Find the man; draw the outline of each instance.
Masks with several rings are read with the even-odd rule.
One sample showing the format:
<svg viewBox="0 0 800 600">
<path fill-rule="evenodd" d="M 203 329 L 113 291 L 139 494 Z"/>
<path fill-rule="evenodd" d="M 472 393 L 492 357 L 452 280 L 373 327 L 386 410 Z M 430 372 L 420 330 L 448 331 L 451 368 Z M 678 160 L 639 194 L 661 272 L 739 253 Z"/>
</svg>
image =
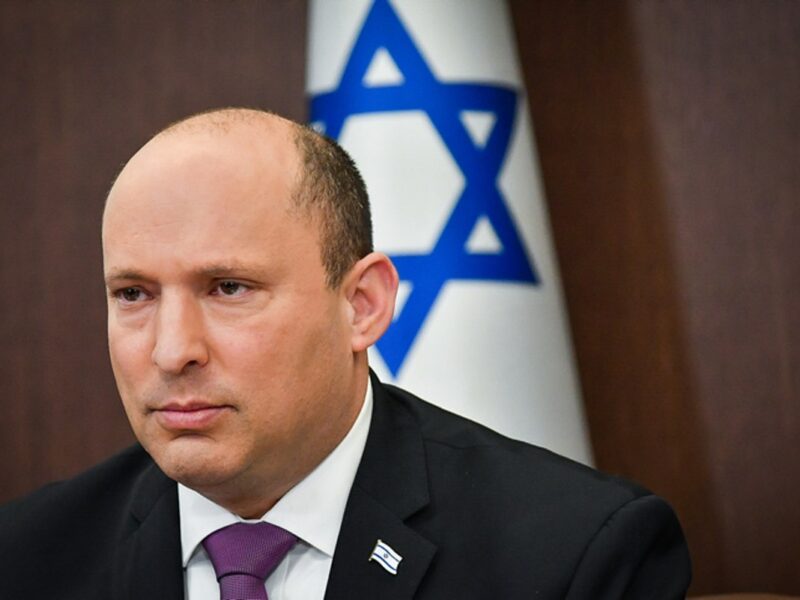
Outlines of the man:
<svg viewBox="0 0 800 600">
<path fill-rule="evenodd" d="M 48 487 L 0 511 L 0 598 L 267 598 L 493 598 L 679 598 L 688 586 L 689 562 L 680 527 L 668 505 L 644 490 L 450 415 L 370 376 L 366 352 L 391 323 L 398 277 L 388 257 L 373 251 L 365 187 L 347 155 L 332 142 L 278 116 L 251 110 L 228 109 L 190 117 L 155 136 L 125 165 L 109 195 L 102 224 L 111 362 L 124 406 L 140 445 L 72 480 Z"/>
</svg>

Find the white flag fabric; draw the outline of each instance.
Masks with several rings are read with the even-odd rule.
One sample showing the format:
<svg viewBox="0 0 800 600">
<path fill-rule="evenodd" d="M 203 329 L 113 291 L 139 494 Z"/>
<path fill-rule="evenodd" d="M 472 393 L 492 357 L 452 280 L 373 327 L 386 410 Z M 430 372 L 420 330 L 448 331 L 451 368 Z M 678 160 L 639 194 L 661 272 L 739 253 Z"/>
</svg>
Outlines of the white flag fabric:
<svg viewBox="0 0 800 600">
<path fill-rule="evenodd" d="M 311 98 L 311 121 L 317 128 L 338 141 L 352 155 L 366 181 L 371 200 L 376 248 L 392 257 L 402 279 L 393 325 L 370 353 L 370 362 L 378 375 L 448 409 L 485 424 L 506 435 L 541 445 L 587 464 L 591 459 L 581 401 L 521 75 L 507 7 L 497 0 L 311 0 L 307 88 Z"/>
</svg>

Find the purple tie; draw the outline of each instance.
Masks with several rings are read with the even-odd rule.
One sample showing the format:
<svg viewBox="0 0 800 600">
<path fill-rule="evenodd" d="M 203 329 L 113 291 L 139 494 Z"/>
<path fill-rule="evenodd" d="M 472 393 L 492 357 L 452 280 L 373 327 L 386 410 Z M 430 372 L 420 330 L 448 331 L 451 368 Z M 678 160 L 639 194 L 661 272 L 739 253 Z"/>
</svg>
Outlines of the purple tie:
<svg viewBox="0 0 800 600">
<path fill-rule="evenodd" d="M 251 524 L 237 523 L 223 528 L 207 536 L 202 543 L 213 565 L 220 586 L 221 600 L 269 600 L 264 586 L 266 579 L 297 541 L 297 537 L 279 527 L 265 522 Z"/>
</svg>

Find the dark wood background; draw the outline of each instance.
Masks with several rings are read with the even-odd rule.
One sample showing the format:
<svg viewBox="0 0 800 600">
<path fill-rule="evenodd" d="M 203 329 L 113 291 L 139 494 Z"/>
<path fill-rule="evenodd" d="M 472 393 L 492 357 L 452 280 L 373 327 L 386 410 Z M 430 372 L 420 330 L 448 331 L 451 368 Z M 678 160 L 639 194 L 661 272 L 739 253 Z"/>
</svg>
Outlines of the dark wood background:
<svg viewBox="0 0 800 600">
<path fill-rule="evenodd" d="M 596 460 L 600 467 L 641 481 L 673 502 L 684 525 L 695 561 L 694 593 L 753 591 L 800 594 L 800 309 L 800 3 L 787 0 L 559 2 L 511 1 L 573 331 Z M 108 367 L 99 232 L 103 197 L 117 169 L 148 136 L 170 121 L 204 108 L 227 105 L 265 106 L 297 119 L 304 119 L 305 2 L 243 0 L 220 2 L 6 0 L 0 4 L 0 184 L 0 410 L 0 500 L 7 500 L 53 479 L 71 475 L 132 441 Z"/>
</svg>

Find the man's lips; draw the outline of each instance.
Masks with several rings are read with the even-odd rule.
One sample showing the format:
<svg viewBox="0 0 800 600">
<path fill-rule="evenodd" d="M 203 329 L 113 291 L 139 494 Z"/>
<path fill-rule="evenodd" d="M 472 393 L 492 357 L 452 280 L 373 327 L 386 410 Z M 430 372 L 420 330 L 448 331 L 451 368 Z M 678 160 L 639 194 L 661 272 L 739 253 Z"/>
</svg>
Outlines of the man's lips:
<svg viewBox="0 0 800 600">
<path fill-rule="evenodd" d="M 152 410 L 154 417 L 161 426 L 168 430 L 185 431 L 189 430 L 200 431 L 211 427 L 229 411 L 234 409 L 228 405 L 217 405 L 200 401 L 190 401 L 188 402 L 171 402 Z"/>
</svg>

